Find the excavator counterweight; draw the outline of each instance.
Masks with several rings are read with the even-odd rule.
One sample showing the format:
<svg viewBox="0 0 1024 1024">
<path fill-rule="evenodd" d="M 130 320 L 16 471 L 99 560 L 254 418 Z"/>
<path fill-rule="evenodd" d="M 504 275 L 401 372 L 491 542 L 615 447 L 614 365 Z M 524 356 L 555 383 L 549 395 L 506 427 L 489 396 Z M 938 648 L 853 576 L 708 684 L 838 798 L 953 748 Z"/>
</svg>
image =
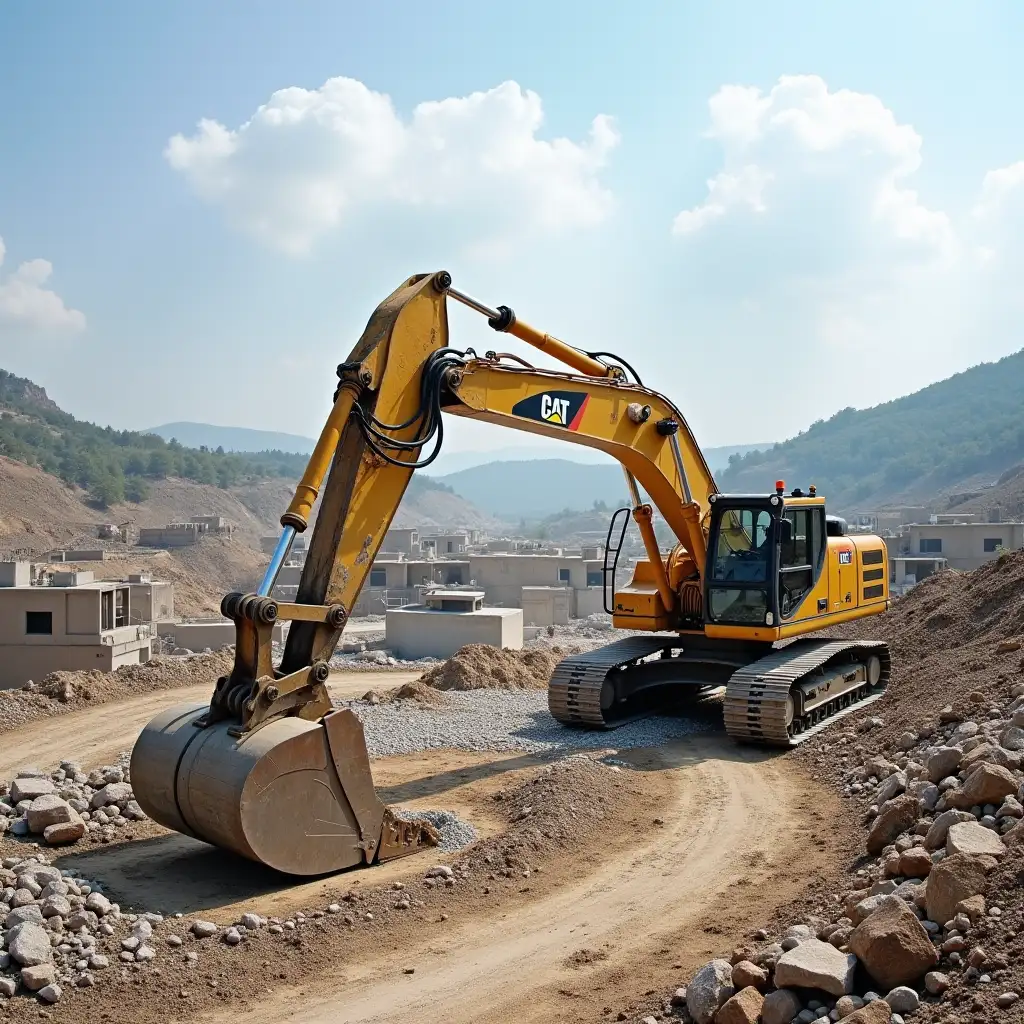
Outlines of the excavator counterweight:
<svg viewBox="0 0 1024 1024">
<path fill-rule="evenodd" d="M 454 289 L 444 271 L 410 278 L 377 307 L 349 358 L 338 366 L 334 405 L 282 521 L 281 538 L 256 593 L 226 595 L 221 611 L 236 624 L 234 665 L 215 685 L 208 705 L 174 707 L 146 725 L 131 755 L 132 784 L 142 809 L 160 824 L 293 875 L 318 875 L 401 856 L 437 845 L 437 834 L 427 821 L 405 818 L 383 805 L 375 791 L 362 725 L 353 710 L 334 707 L 329 692 L 330 660 L 413 473 L 437 457 L 443 436 L 442 413 L 465 417 L 595 448 L 621 463 L 630 500 L 629 512 L 640 534 L 647 557 L 637 560 L 627 586 L 615 585 L 620 540 L 606 547 L 605 605 L 616 627 L 645 633 L 566 660 L 555 669 L 548 691 L 551 715 L 568 726 L 608 729 L 724 688 L 724 728 L 735 740 L 788 747 L 881 692 L 889 677 L 889 649 L 878 641 L 842 642 L 811 639 L 805 634 L 884 611 L 889 605 L 883 541 L 864 534 L 847 536 L 844 522 L 829 516 L 814 488 L 736 496 L 721 493 L 680 410 L 661 394 L 644 386 L 626 361 L 609 353 L 581 351 L 519 320 L 509 307 L 491 308 Z M 496 331 L 509 334 L 569 367 L 572 371 L 537 368 L 517 355 L 450 348 L 446 300 L 473 308 Z M 297 535 L 309 528 L 316 507 L 316 517 L 294 602 L 274 599 L 275 582 Z M 654 527 L 655 509 L 675 536 L 671 550 L 663 554 Z M 283 656 L 274 662 L 272 638 L 276 625 L 289 624 Z"/>
</svg>

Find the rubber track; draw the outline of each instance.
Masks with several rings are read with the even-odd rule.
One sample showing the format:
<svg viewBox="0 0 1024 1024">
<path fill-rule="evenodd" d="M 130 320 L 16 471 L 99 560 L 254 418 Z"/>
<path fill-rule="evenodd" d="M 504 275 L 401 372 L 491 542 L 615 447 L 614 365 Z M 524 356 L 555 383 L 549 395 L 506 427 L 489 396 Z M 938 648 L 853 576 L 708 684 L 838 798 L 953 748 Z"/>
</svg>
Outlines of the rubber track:
<svg viewBox="0 0 1024 1024">
<path fill-rule="evenodd" d="M 828 725 L 881 696 L 891 676 L 891 662 L 888 646 L 884 641 L 811 641 L 794 642 L 736 671 L 727 684 L 724 705 L 725 728 L 729 736 L 738 741 L 774 746 L 792 747 L 800 744 Z M 855 701 L 796 736 L 790 736 L 785 723 L 787 698 L 794 683 L 838 657 L 858 650 L 869 651 L 881 659 L 881 673 L 879 681 L 866 699 Z"/>
<path fill-rule="evenodd" d="M 608 729 L 624 724 L 632 719 L 628 716 L 610 721 L 606 720 L 600 706 L 601 689 L 608 674 L 612 669 L 649 656 L 669 647 L 680 647 L 680 638 L 674 634 L 667 636 L 654 635 L 624 638 L 603 647 L 566 658 L 556 666 L 549 682 L 548 693 L 549 710 L 553 717 L 563 724 Z M 647 717 L 651 712 L 646 711 L 633 717 Z"/>
</svg>

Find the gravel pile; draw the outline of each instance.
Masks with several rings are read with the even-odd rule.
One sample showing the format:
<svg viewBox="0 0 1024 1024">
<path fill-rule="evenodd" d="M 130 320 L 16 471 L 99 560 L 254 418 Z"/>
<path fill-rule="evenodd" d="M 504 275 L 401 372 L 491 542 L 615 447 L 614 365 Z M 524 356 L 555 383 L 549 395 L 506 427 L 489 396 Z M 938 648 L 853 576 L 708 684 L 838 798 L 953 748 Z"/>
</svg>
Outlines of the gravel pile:
<svg viewBox="0 0 1024 1024">
<path fill-rule="evenodd" d="M 129 823 L 146 820 L 146 816 L 136 801 L 129 780 L 129 753 L 124 753 L 116 763 L 85 773 L 77 762 L 62 761 L 59 767 L 49 774 L 36 768 L 22 768 L 11 782 L 0 781 L 0 835 L 9 832 L 12 837 L 40 837 L 47 845 L 64 846 L 76 842 L 92 832 L 100 842 L 111 842 Z"/>
<path fill-rule="evenodd" d="M 464 822 L 455 814 L 442 810 L 399 809 L 398 813 L 407 819 L 416 818 L 425 819 L 437 830 L 439 837 L 438 850 L 445 852 L 459 851 L 477 840 L 477 832 L 468 822 Z"/>
<path fill-rule="evenodd" d="M 433 709 L 408 700 L 371 704 L 361 701 L 340 702 L 339 706 L 351 707 L 362 721 L 371 758 L 434 749 L 457 749 L 481 751 L 566 752 L 607 748 L 612 737 L 615 746 L 621 749 L 656 746 L 683 737 L 721 727 L 696 718 L 653 717 L 621 726 L 614 733 L 568 728 L 555 721 L 548 710 L 546 693 L 533 690 L 477 690 L 446 693 L 444 705 Z"/>
<path fill-rule="evenodd" d="M 447 691 L 454 690 L 498 689 L 503 690 L 526 689 L 546 689 L 553 671 L 559 662 L 571 652 L 558 646 L 517 650 L 499 648 L 486 644 L 477 643 L 463 646 L 450 658 L 424 674 L 421 681 L 435 689 Z"/>
</svg>

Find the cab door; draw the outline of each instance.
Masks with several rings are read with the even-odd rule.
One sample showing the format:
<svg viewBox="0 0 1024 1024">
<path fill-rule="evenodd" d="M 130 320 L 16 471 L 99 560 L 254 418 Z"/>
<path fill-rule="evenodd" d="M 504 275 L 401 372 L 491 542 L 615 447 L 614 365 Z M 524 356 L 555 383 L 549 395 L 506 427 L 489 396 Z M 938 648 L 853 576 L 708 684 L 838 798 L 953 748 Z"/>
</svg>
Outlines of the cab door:
<svg viewBox="0 0 1024 1024">
<path fill-rule="evenodd" d="M 829 595 L 830 605 L 829 612 L 839 612 L 856 607 L 858 595 L 856 554 L 852 542 L 845 538 L 829 538 Z"/>
</svg>

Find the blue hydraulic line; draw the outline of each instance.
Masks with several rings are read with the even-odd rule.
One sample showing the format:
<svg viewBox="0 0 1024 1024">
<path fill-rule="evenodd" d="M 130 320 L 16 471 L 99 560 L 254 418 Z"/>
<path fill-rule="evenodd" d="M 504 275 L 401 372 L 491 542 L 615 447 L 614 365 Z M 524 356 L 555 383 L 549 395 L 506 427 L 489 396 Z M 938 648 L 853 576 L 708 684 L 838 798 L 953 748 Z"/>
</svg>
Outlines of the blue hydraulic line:
<svg viewBox="0 0 1024 1024">
<path fill-rule="evenodd" d="M 296 535 L 296 529 L 292 526 L 285 526 L 257 592 L 258 596 L 270 596 L 282 566 L 287 558 Z"/>
</svg>

